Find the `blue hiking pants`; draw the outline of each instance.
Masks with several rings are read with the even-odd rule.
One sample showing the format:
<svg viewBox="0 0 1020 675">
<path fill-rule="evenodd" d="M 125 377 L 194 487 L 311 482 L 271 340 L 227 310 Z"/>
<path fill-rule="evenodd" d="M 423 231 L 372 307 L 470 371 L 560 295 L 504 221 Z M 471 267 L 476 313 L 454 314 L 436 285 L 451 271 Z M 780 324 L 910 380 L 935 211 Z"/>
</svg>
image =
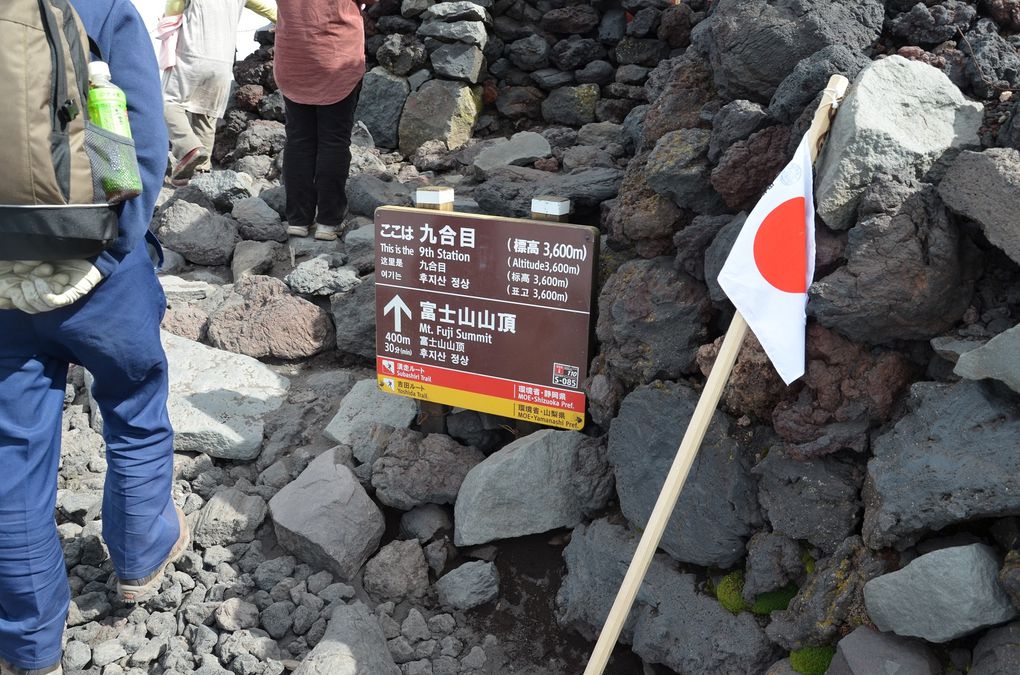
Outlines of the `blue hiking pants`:
<svg viewBox="0 0 1020 675">
<path fill-rule="evenodd" d="M 167 361 L 159 339 L 159 326 L 165 306 L 165 297 L 144 249 L 131 254 L 91 294 L 69 307 L 31 316 L 16 310 L 0 311 L 0 656 L 19 669 L 45 668 L 60 662 L 62 634 L 71 595 L 54 517 L 61 438 L 63 397 L 69 362 L 86 367 L 94 377 L 93 396 L 103 416 L 108 467 L 102 506 L 102 531 L 116 572 L 121 579 L 138 579 L 156 571 L 180 535 L 172 499 L 172 432 L 166 408 L 168 389 Z"/>
</svg>

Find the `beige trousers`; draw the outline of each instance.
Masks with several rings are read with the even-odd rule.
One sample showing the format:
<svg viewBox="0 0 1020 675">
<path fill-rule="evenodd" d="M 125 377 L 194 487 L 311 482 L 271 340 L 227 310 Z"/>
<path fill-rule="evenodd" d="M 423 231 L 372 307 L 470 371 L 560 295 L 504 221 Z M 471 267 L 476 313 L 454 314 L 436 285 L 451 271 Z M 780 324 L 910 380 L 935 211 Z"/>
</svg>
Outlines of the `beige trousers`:
<svg viewBox="0 0 1020 675">
<path fill-rule="evenodd" d="M 181 104 L 165 102 L 164 107 L 164 114 L 169 136 L 172 154 L 177 161 L 193 149 L 200 146 L 205 148 L 210 155 L 214 146 L 217 118 L 213 116 L 188 112 Z M 195 168 L 200 171 L 211 169 L 211 163 L 208 159 L 204 164 Z"/>
</svg>

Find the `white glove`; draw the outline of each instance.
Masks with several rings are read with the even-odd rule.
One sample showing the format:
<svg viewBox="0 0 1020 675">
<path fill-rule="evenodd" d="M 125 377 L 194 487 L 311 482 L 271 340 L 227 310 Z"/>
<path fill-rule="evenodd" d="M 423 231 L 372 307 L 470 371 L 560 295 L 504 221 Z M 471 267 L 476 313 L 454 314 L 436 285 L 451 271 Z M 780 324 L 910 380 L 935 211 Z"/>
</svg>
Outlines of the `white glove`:
<svg viewBox="0 0 1020 675">
<path fill-rule="evenodd" d="M 101 272 L 87 261 L 77 260 L 49 262 L 27 261 L 0 261 L 0 309 L 16 309 L 33 314 L 48 311 L 74 303 L 89 293 L 102 279 Z"/>
</svg>

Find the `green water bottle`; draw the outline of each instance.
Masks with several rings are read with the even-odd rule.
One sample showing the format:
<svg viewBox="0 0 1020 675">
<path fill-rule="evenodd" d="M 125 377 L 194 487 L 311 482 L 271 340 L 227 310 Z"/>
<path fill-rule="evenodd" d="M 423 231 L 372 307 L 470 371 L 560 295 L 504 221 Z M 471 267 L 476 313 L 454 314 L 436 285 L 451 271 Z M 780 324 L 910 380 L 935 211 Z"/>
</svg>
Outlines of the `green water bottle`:
<svg viewBox="0 0 1020 675">
<path fill-rule="evenodd" d="M 88 67 L 90 83 L 87 104 L 90 121 L 100 128 L 128 139 L 132 139 L 125 93 L 112 82 L 108 64 L 101 61 L 91 61 Z M 103 144 L 102 153 L 106 166 L 99 167 L 93 166 L 93 172 L 99 171 L 102 186 L 109 203 L 115 204 L 137 196 L 142 192 L 142 184 L 133 145 L 110 140 Z"/>
</svg>

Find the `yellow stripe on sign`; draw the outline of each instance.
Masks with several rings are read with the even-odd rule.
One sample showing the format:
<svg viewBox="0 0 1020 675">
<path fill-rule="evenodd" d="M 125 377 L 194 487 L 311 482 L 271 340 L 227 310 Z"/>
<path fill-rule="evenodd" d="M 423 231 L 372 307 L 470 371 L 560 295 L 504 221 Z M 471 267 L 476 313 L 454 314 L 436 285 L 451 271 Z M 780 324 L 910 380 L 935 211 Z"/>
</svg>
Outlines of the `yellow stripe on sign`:
<svg viewBox="0 0 1020 675">
<path fill-rule="evenodd" d="M 389 376 L 377 375 L 377 382 L 380 389 L 388 393 L 406 396 L 422 400 L 536 423 L 560 428 L 579 430 L 583 428 L 585 420 L 583 416 L 576 413 L 540 405 L 523 403 L 504 398 L 467 392 L 462 390 L 421 383 Z"/>
</svg>

